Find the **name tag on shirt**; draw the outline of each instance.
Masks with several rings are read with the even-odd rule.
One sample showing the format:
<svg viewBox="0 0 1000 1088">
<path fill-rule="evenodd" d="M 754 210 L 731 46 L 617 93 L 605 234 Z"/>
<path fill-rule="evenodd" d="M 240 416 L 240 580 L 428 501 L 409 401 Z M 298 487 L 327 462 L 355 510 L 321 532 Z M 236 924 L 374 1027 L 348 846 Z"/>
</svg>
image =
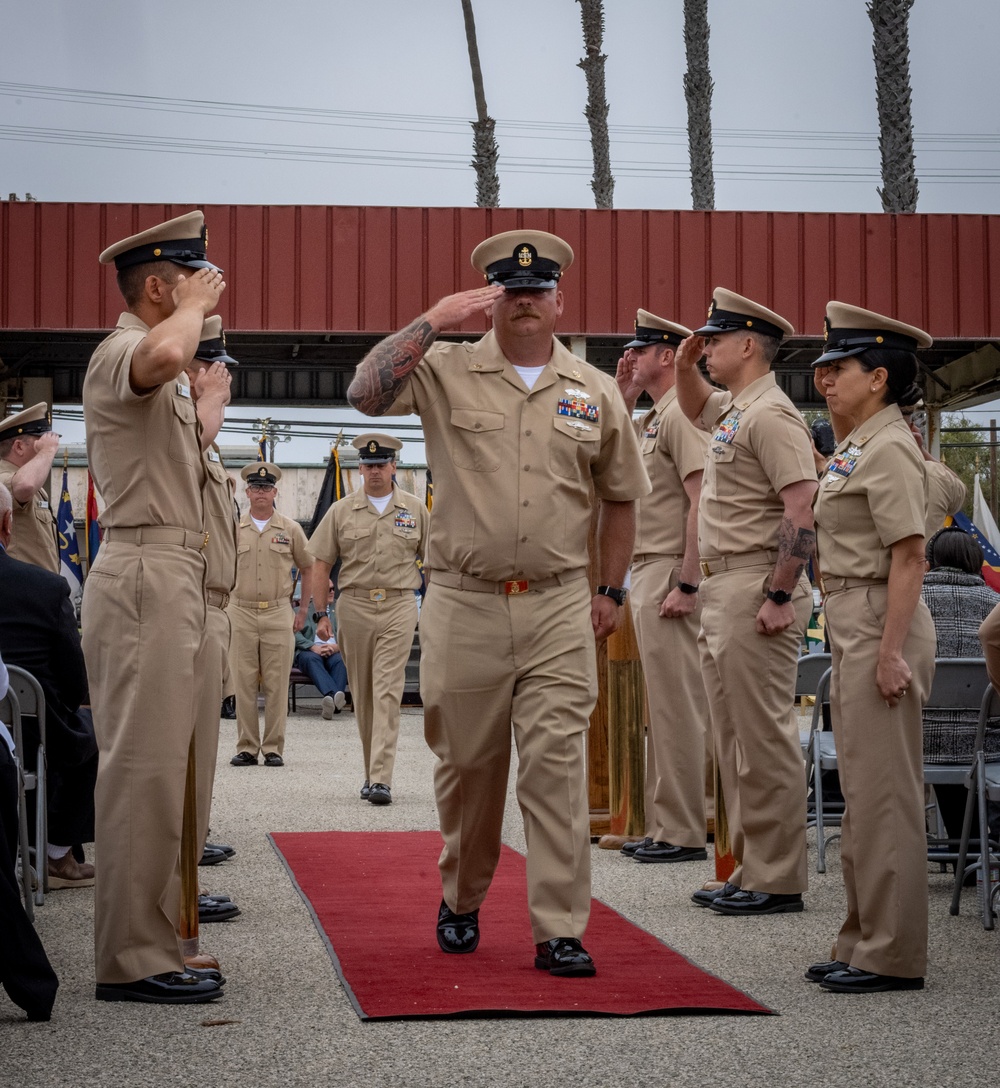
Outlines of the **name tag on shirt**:
<svg viewBox="0 0 1000 1088">
<path fill-rule="evenodd" d="M 220 455 L 213 450 L 209 450 L 207 454 L 209 460 L 215 462 L 221 462 Z"/>
<path fill-rule="evenodd" d="M 176 390 L 178 394 L 189 399 L 191 396 L 190 387 L 187 385 L 178 381 L 176 384 Z"/>
<path fill-rule="evenodd" d="M 39 500 L 38 505 L 39 509 L 43 509 L 46 510 L 50 508 L 50 503 L 46 500 Z"/>
</svg>

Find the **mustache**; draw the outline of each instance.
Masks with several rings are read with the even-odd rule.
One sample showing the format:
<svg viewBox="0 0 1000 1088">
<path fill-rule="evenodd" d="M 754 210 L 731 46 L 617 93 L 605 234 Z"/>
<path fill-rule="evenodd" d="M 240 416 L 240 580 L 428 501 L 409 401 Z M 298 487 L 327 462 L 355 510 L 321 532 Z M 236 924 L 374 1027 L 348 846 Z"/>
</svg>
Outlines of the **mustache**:
<svg viewBox="0 0 1000 1088">
<path fill-rule="evenodd" d="M 526 317 L 530 317 L 540 319 L 541 315 L 532 306 L 529 305 L 521 307 L 515 312 L 513 319 L 516 320 Z"/>
</svg>

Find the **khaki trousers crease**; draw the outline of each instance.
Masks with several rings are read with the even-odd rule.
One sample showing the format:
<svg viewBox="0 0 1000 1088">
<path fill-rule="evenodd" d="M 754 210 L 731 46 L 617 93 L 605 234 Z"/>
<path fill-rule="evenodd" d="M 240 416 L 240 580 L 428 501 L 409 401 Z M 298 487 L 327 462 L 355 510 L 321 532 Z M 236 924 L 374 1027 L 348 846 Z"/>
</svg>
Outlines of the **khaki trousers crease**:
<svg viewBox="0 0 1000 1088">
<path fill-rule="evenodd" d="M 195 550 L 169 545 L 132 545 L 112 541 L 105 544 L 87 580 L 83 601 L 83 642 L 100 757 L 95 795 L 97 870 L 94 922 L 97 982 L 128 983 L 155 974 L 183 969 L 178 937 L 181 887 L 180 849 L 188 752 L 194 731 L 196 678 L 205 646 L 204 558 Z"/>
<path fill-rule="evenodd" d="M 421 614 L 421 685 L 427 742 L 437 756 L 434 785 L 444 846 L 439 862 L 444 900 L 458 914 L 477 910 L 485 898 L 499 858 L 512 732 L 519 758 L 516 789 L 525 829 L 529 912 L 534 942 L 584 935 L 590 911 L 590 834 L 584 741 L 597 694 L 596 655 L 586 580 L 514 596 L 492 595 L 452 589 L 431 582 Z"/>
<path fill-rule="evenodd" d="M 196 719 L 195 740 L 198 829 L 198 843 L 202 850 L 207 839 L 219 744 L 221 704 L 230 673 L 229 662 L 231 627 L 229 615 L 223 610 L 209 604 L 206 611 L 206 641 L 204 657 L 199 663 L 196 697 Z"/>
<path fill-rule="evenodd" d="M 633 565 L 630 598 L 647 695 L 648 727 L 646 778 L 646 835 L 656 841 L 687 847 L 704 847 L 706 842 L 706 808 L 705 785 L 706 745 L 711 753 L 711 732 L 708 707 L 699 661 L 698 639 L 701 622 L 700 603 L 690 615 L 680 619 L 668 619 L 659 615 L 660 604 L 679 580 L 680 564 L 675 558 L 644 560 Z"/>
<path fill-rule="evenodd" d="M 289 677 L 294 656 L 293 611 L 289 601 L 267 609 L 250 609 L 231 602 L 228 610 L 232 628 L 230 664 L 234 676 L 238 729 L 237 752 L 248 752 L 252 755 L 283 754 L 286 727 Z M 257 703 L 258 679 L 265 698 L 263 740 L 261 736 Z"/>
<path fill-rule="evenodd" d="M 415 593 L 409 592 L 377 601 L 342 593 L 337 602 L 338 641 L 347 670 L 352 700 L 362 746 L 366 781 L 391 786 L 400 722 L 400 708 L 405 682 L 405 669 L 413 643 L 418 613 Z"/>
<path fill-rule="evenodd" d="M 913 674 L 908 691 L 897 707 L 887 707 L 876 686 L 875 675 L 887 604 L 887 586 L 873 585 L 832 593 L 826 599 L 825 610 L 832 651 L 831 713 L 845 810 L 841 830 L 841 861 L 847 899 L 847 916 L 836 940 L 835 957 L 861 970 L 900 977 L 923 977 L 927 964 L 928 922 L 927 849 L 923 772 L 922 711 L 933 681 L 936 641 L 933 622 L 924 603 L 919 601 L 904 644 L 903 655 Z"/>
<path fill-rule="evenodd" d="M 771 637 L 756 633 L 755 620 L 770 583 L 773 568 L 769 565 L 720 572 L 702 581 L 702 628 L 699 640 L 703 675 L 709 704 L 733 854 L 737 867 L 729 881 L 750 891 L 779 894 L 799 894 L 807 888 L 805 775 L 794 701 L 796 664 L 813 601 L 809 584 L 803 575 L 792 596 L 797 621 L 779 635 Z"/>
</svg>

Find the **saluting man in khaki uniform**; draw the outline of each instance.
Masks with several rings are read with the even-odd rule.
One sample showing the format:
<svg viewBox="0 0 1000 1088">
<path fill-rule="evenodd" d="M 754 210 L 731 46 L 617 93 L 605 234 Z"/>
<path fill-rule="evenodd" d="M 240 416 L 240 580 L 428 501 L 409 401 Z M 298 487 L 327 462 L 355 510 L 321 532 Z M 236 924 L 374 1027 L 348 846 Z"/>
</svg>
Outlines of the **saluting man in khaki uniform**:
<svg viewBox="0 0 1000 1088">
<path fill-rule="evenodd" d="M 597 693 L 595 641 L 617 629 L 634 537 L 634 500 L 650 490 L 631 421 L 613 381 L 566 350 L 553 335 L 564 302 L 557 283 L 574 258 L 567 242 L 543 231 L 515 230 L 489 238 L 474 250 L 471 261 L 489 285 L 447 297 L 365 357 L 347 394 L 353 406 L 371 415 L 420 413 L 436 488 L 428 551 L 429 586 L 421 614 L 421 682 L 426 738 L 437 756 L 435 790 L 444 845 L 439 864 L 444 888 L 436 932 L 440 948 L 447 953 L 472 953 L 479 942 L 479 912 L 499 859 L 512 729 L 519 756 L 517 791 L 526 833 L 528 898 L 537 967 L 558 976 L 594 974 L 594 962 L 581 943 L 590 910 L 590 838 L 583 740 Z M 439 333 L 483 311 L 492 312 L 493 329 L 477 343 L 433 343 Z M 601 585 L 593 597 L 587 581 L 588 537 L 595 494 L 600 504 L 598 535 Z"/>
<path fill-rule="evenodd" d="M 805 977 L 836 993 L 864 993 L 922 989 L 927 962 L 927 883 L 923 769 L 922 710 L 933 681 L 936 639 L 932 618 L 921 596 L 924 569 L 925 467 L 901 410 L 920 398 L 916 349 L 932 345 L 931 337 L 920 329 L 855 306 L 831 301 L 826 308 L 826 351 L 815 361 L 831 410 L 850 420 L 854 428 L 838 445 L 821 482 L 815 503 L 819 561 L 833 661 L 831 709 L 844 803 L 841 853 L 848 912 L 834 946 L 834 958 L 810 965 Z"/>
<path fill-rule="evenodd" d="M 757 303 L 722 288 L 715 289 L 707 323 L 682 345 L 675 359 L 678 399 L 684 413 L 712 436 L 700 499 L 698 532 L 703 574 L 701 656 L 736 870 L 722 889 L 697 891 L 693 901 L 723 914 L 753 916 L 802 910 L 806 885 L 805 781 L 794 699 L 796 664 L 812 605 L 811 587 L 803 571 L 816 546 L 811 505 L 817 484 L 810 432 L 769 369 L 783 337 L 794 330 L 785 319 Z M 712 390 L 695 366 L 704 353 L 710 377 L 729 391 Z"/>
<path fill-rule="evenodd" d="M 352 444 L 358 451 L 363 488 L 331 505 L 308 544 L 316 559 L 310 578 L 313 599 L 322 601 L 332 567 L 340 559 L 337 609 L 338 637 L 348 676 L 364 756 L 365 776 L 360 796 L 375 805 L 389 805 L 405 672 L 417 622 L 416 590 L 421 585 L 416 560 L 423 557 L 429 516 L 421 499 L 398 488 L 392 481 L 400 442 L 390 435 L 372 432 L 358 436 Z"/>
<path fill-rule="evenodd" d="M 294 655 L 294 615 L 291 602 L 293 565 L 304 575 L 314 563 L 303 531 L 297 522 L 276 512 L 277 485 L 282 473 L 274 464 L 255 462 L 241 469 L 250 508 L 239 523 L 235 588 L 228 607 L 232 624 L 231 665 L 235 678 L 238 732 L 237 753 L 230 761 L 233 766 L 258 765 L 258 754 L 263 752 L 265 765 L 273 767 L 283 766 L 289 676 Z M 261 741 L 257 702 L 258 676 L 265 699 L 265 728 Z M 301 625 L 308 611 L 308 595 L 303 591 L 300 609 Z"/>
<path fill-rule="evenodd" d="M 88 455 L 95 484 L 104 499 L 102 548 L 86 581 L 82 607 L 83 641 L 100 756 L 96 796 L 96 847 L 100 858 L 95 897 L 97 999 L 176 1003 L 210 1000 L 222 994 L 220 983 L 184 971 L 178 935 L 181 888 L 179 861 L 188 753 L 197 717 L 195 695 L 205 644 L 205 526 L 202 493 L 205 475 L 197 416 L 184 370 L 196 352 L 205 316 L 216 307 L 225 285 L 220 271 L 207 261 L 203 213 L 194 211 L 118 243 L 101 254 L 101 263 L 114 261 L 128 310 L 92 356 L 83 389 Z"/>
<path fill-rule="evenodd" d="M 50 477 L 52 463 L 59 446 L 60 436 L 52 431 L 47 403 L 42 402 L 0 421 L 0 481 L 12 492 L 13 504 L 14 532 L 9 551 L 12 557 L 44 568 L 58 574 L 61 567 L 57 524 L 45 486 Z"/>
<path fill-rule="evenodd" d="M 697 540 L 698 505 L 708 440 L 684 415 L 676 401 L 674 354 L 691 330 L 639 309 L 634 334 L 618 364 L 617 381 L 630 412 L 643 390 L 651 396 L 655 405 L 636 423 L 643 459 L 653 490 L 639 501 L 630 597 L 647 695 L 648 735 L 645 792 L 646 838 L 639 843 L 626 843 L 621 852 L 643 863 L 667 863 L 706 859 L 706 756 L 711 767 L 711 737 L 707 701 L 699 667 L 698 638 L 701 620 L 699 585 L 701 578 Z"/>
</svg>

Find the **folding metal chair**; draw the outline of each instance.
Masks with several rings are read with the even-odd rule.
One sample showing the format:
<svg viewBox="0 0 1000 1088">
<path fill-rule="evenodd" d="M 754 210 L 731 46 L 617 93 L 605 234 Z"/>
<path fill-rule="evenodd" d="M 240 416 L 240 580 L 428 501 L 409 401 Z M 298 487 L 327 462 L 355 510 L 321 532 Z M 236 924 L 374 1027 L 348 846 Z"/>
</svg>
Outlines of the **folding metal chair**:
<svg viewBox="0 0 1000 1088">
<path fill-rule="evenodd" d="M 20 710 L 18 698 L 13 690 L 8 690 L 7 694 L 0 699 L 0 720 L 9 725 L 14 742 L 14 760 L 17 777 L 18 799 L 18 851 L 20 863 L 22 894 L 25 910 L 29 920 L 34 921 L 32 894 L 32 869 L 30 856 L 28 826 L 28 817 L 25 787 L 25 776 L 20 754 L 23 750 L 23 741 Z"/>
<path fill-rule="evenodd" d="M 824 798 L 822 776 L 825 771 L 837 770 L 837 755 L 832 731 L 823 729 L 823 708 L 829 705 L 832 674 L 829 655 L 807 655 L 825 657 L 827 666 L 816 684 L 811 728 L 808 735 L 805 770 L 807 786 L 812 785 L 813 800 L 807 807 L 807 827 L 815 827 L 817 840 L 817 872 L 826 873 L 825 850 L 827 844 L 840 836 L 839 831 L 827 836 L 826 828 L 840 826 L 843 812 L 843 802 L 831 803 Z"/>
<path fill-rule="evenodd" d="M 985 756 L 985 739 L 990 720 L 1000 717 L 1000 697 L 991 684 L 982 695 L 973 762 L 967 774 L 966 784 L 969 791 L 958 855 L 950 914 L 958 915 L 964 879 L 969 873 L 977 873 L 981 882 L 983 923 L 985 930 L 994 929 L 994 902 L 1000 892 L 1000 886 L 993 880 L 993 870 L 996 865 L 1000 846 L 989 837 L 987 800 L 1000 801 L 1000 763 L 987 763 Z M 973 814 L 978 809 L 981 839 L 975 861 L 969 864 L 971 831 Z"/>
<path fill-rule="evenodd" d="M 19 722 L 22 734 L 20 740 L 14 739 L 22 769 L 22 774 L 25 791 L 35 791 L 35 853 L 37 878 L 34 899 L 36 905 L 42 905 L 49 889 L 48 882 L 47 850 L 48 838 L 46 776 L 47 769 L 45 719 L 45 698 L 41 686 L 31 673 L 17 666 L 8 665 L 9 689 L 16 697 L 19 707 L 19 718 L 32 717 L 37 720 L 39 739 L 33 770 L 28 770 L 23 738 L 23 725 Z"/>
</svg>

